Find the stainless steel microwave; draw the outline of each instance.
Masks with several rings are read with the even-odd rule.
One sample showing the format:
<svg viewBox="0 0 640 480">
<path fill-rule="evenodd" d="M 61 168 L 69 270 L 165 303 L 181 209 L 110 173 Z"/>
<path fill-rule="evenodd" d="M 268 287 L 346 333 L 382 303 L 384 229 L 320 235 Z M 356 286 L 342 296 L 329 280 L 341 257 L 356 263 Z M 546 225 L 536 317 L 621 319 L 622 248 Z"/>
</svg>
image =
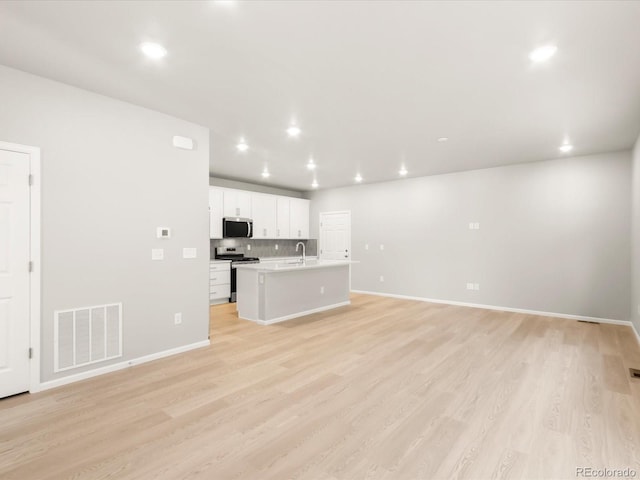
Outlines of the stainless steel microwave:
<svg viewBox="0 0 640 480">
<path fill-rule="evenodd" d="M 223 238 L 251 238 L 253 234 L 253 223 L 252 219 L 232 217 L 223 217 Z"/>
</svg>

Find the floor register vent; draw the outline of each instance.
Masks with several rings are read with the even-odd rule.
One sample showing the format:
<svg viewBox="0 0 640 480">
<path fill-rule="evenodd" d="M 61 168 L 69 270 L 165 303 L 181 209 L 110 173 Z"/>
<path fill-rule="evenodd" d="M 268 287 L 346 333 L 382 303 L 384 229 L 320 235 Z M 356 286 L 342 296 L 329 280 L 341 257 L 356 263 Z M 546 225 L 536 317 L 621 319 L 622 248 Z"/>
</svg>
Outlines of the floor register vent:
<svg viewBox="0 0 640 480">
<path fill-rule="evenodd" d="M 122 303 L 79 308 L 70 310 L 60 310 L 54 312 L 54 371 L 59 372 L 111 359 L 122 357 Z"/>
<path fill-rule="evenodd" d="M 640 370 L 632 368 L 630 368 L 630 374 L 632 378 L 636 378 L 640 379 Z"/>
</svg>

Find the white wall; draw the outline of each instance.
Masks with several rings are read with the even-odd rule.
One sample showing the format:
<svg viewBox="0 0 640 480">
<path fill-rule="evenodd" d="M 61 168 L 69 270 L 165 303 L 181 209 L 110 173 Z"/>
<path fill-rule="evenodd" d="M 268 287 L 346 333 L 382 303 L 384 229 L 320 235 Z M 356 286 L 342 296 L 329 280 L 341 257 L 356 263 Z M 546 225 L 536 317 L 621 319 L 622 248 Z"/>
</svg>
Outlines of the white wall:
<svg viewBox="0 0 640 480">
<path fill-rule="evenodd" d="M 352 258 L 362 263 L 353 267 L 352 289 L 550 312 L 625 320 L 629 319 L 630 289 L 630 190 L 631 160 L 629 151 L 525 164 L 321 191 L 311 194 L 311 215 L 312 237 L 317 237 L 319 211 L 352 210 Z M 480 291 L 465 290 L 468 282 L 480 284 Z M 469 230 L 468 222 L 480 222 L 480 230 Z"/>
<path fill-rule="evenodd" d="M 42 381 L 56 379 L 63 375 L 53 373 L 53 310 L 122 302 L 124 314 L 124 361 L 205 340 L 208 336 L 208 183 L 209 131 L 205 128 L 162 114 L 62 84 L 0 66 L 0 140 L 40 147 L 42 156 Z M 177 150 L 171 144 L 173 134 L 195 138 L 197 151 Z M 155 238 L 157 226 L 173 227 L 173 239 L 161 241 Z M 200 256 L 194 260 L 180 259 L 181 247 L 196 247 Z M 166 261 L 152 262 L 149 254 L 153 247 L 164 247 Z M 173 312 L 183 312 L 183 325 L 174 326 Z M 69 370 L 65 375 L 78 373 L 90 368 Z"/>
<path fill-rule="evenodd" d="M 640 334 L 640 135 L 633 150 L 632 171 L 632 261 L 632 290 L 631 313 L 631 318 L 635 325 L 636 331 Z"/>
</svg>

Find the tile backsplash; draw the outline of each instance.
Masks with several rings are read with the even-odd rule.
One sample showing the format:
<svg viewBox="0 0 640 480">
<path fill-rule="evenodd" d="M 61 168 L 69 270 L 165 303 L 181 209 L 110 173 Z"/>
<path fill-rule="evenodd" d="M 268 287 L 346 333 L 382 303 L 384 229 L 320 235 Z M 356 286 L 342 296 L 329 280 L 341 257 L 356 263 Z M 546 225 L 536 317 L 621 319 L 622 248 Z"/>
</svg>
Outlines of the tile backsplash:
<svg viewBox="0 0 640 480">
<path fill-rule="evenodd" d="M 317 256 L 317 239 L 299 240 L 294 239 L 288 240 L 274 240 L 256 239 L 234 238 L 210 240 L 210 258 L 213 259 L 215 254 L 215 247 L 234 247 L 243 248 L 246 256 L 262 258 L 275 257 L 285 257 L 301 255 L 300 251 L 296 252 L 295 248 L 297 243 L 300 241 L 306 245 L 306 256 Z M 279 248 L 276 250 L 276 244 Z M 246 248 L 250 245 L 250 249 Z"/>
</svg>

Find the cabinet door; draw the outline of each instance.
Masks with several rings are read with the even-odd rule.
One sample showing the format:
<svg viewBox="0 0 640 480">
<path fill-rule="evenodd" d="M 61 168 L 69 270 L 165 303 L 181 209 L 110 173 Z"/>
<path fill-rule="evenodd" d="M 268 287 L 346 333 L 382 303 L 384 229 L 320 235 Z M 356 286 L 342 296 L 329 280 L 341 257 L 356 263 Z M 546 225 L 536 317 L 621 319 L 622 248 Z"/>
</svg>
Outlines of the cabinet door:
<svg viewBox="0 0 640 480">
<path fill-rule="evenodd" d="M 268 239 L 276 238 L 277 223 L 276 218 L 276 211 L 277 207 L 276 196 L 272 195 L 256 193 L 251 194 L 252 205 L 251 207 L 253 223 L 253 238 Z"/>
<path fill-rule="evenodd" d="M 239 209 L 237 205 L 237 190 L 231 189 L 223 189 L 223 209 L 224 217 L 239 217 L 240 213 Z"/>
<path fill-rule="evenodd" d="M 276 197 L 277 209 L 277 219 L 276 238 L 290 238 L 290 197 L 281 197 Z"/>
<path fill-rule="evenodd" d="M 210 228 L 210 239 L 218 239 L 222 238 L 222 229 L 223 207 L 223 192 L 220 188 L 214 187 L 209 187 L 209 206 Z"/>
<path fill-rule="evenodd" d="M 239 212 L 238 216 L 244 218 L 252 218 L 252 207 L 251 192 L 238 190 L 236 193 L 236 207 L 238 212 Z"/>
<path fill-rule="evenodd" d="M 224 189 L 224 216 L 227 217 L 251 218 L 251 192 L 232 189 Z"/>
<path fill-rule="evenodd" d="M 304 199 L 290 198 L 290 238 L 296 238 L 305 239 L 309 238 L 309 200 Z"/>
</svg>

